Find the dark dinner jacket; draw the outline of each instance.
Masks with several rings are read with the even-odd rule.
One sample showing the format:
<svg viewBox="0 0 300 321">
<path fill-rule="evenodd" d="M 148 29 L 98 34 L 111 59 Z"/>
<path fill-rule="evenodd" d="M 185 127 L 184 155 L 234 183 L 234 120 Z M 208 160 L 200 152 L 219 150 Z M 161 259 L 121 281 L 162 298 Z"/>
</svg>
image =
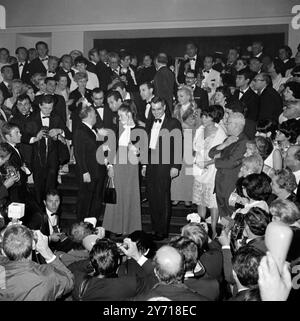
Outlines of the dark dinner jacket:
<svg viewBox="0 0 300 321">
<path fill-rule="evenodd" d="M 283 108 L 283 103 L 282 99 L 280 95 L 272 86 L 267 86 L 263 91 L 259 97 L 260 99 L 259 111 L 258 120 L 266 119 L 270 119 L 275 120 L 277 123 L 278 121 L 279 116 L 282 112 Z"/>
<path fill-rule="evenodd" d="M 24 64 L 22 72 L 22 74 L 20 77 L 19 70 L 19 64 L 18 62 L 11 65 L 11 66 L 13 70 L 13 78 L 16 79 L 20 79 L 24 82 L 28 84 L 30 84 L 30 72 L 29 65 L 31 64 L 26 61 Z"/>
<path fill-rule="evenodd" d="M 29 67 L 29 71 L 30 77 L 34 75 L 36 73 L 42 73 L 47 74 L 47 70 L 42 62 L 38 56 L 37 58 L 33 59 L 30 63 L 28 69 Z"/>
<path fill-rule="evenodd" d="M 195 86 L 195 88 L 193 92 L 194 98 L 198 108 L 202 109 L 208 107 L 209 105 L 208 92 L 202 88 Z"/>
<path fill-rule="evenodd" d="M 251 88 L 247 88 L 249 89 L 241 96 L 241 99 L 239 99 L 239 95 L 240 91 L 238 90 L 235 91 L 234 96 L 235 99 L 239 100 L 244 103 L 247 107 L 247 111 L 245 115 L 245 117 L 252 120 L 256 122 L 258 120 L 259 112 L 259 97 Z"/>
<path fill-rule="evenodd" d="M 12 94 L 7 87 L 4 82 L 1 82 L 0 85 L 0 90 L 2 91 L 3 95 L 3 100 L 4 102 L 7 98 L 12 97 Z"/>
<path fill-rule="evenodd" d="M 185 60 L 180 62 L 180 64 L 177 79 L 179 84 L 181 84 L 185 83 L 185 77 L 184 73 L 185 69 L 185 64 L 189 62 L 189 59 Z M 201 58 L 198 53 L 195 65 L 195 72 L 196 74 L 200 71 L 199 70 L 203 68 L 202 58 Z"/>
</svg>

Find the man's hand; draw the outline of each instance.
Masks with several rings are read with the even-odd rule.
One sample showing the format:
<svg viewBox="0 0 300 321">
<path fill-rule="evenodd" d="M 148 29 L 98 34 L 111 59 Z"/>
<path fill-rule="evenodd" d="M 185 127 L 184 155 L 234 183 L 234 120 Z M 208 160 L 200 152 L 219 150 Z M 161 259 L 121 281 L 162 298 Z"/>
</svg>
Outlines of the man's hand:
<svg viewBox="0 0 300 321">
<path fill-rule="evenodd" d="M 54 128 L 50 130 L 49 129 L 49 133 L 48 135 L 52 138 L 58 136 L 58 135 L 63 133 L 63 130 L 58 128 Z"/>
<path fill-rule="evenodd" d="M 43 130 L 40 130 L 35 138 L 37 138 L 34 140 L 38 141 L 42 139 L 43 137 L 47 137 L 46 132 L 46 131 L 42 129 Z"/>
<path fill-rule="evenodd" d="M 108 135 L 108 131 L 104 128 L 100 128 L 102 129 L 97 129 L 97 134 L 101 136 L 107 136 Z"/>
<path fill-rule="evenodd" d="M 290 291 L 292 287 L 291 275 L 288 269 L 288 264 L 286 261 L 283 267 L 281 276 L 275 261 L 270 252 L 267 252 L 266 256 L 263 257 L 258 268 L 258 273 L 259 277 L 258 282 L 261 297 L 263 301 L 284 301 L 288 298 Z"/>
<path fill-rule="evenodd" d="M 49 238 L 50 241 L 57 242 L 60 240 L 61 233 L 54 233 L 50 235 Z"/>
<path fill-rule="evenodd" d="M 170 173 L 171 179 L 172 179 L 178 176 L 179 174 L 179 170 L 176 168 L 171 168 Z"/>
<path fill-rule="evenodd" d="M 144 178 L 146 175 L 146 166 L 143 166 L 141 172 L 141 174 Z"/>
<path fill-rule="evenodd" d="M 84 173 L 83 176 L 83 182 L 86 183 L 90 183 L 91 181 L 90 173 L 88 172 L 86 173 Z"/>
<path fill-rule="evenodd" d="M 114 171 L 113 166 L 109 166 L 108 169 L 107 168 L 109 178 L 113 178 L 114 176 Z"/>
<path fill-rule="evenodd" d="M 121 246 L 119 247 L 123 252 L 126 256 L 135 259 L 137 262 L 141 256 L 141 255 L 138 250 L 135 242 L 134 242 L 129 238 L 125 238 L 123 241 L 123 245 L 119 245 Z"/>
<path fill-rule="evenodd" d="M 239 138 L 236 136 L 230 136 L 226 139 L 225 144 L 227 146 L 228 146 L 232 144 L 233 143 L 237 142 Z"/>
<path fill-rule="evenodd" d="M 35 244 L 35 249 L 43 256 L 46 261 L 52 259 L 54 254 L 53 253 L 49 247 L 48 244 L 48 237 L 44 235 L 38 230 L 39 231 L 34 231 L 35 238 L 37 239 L 36 246 Z"/>
<path fill-rule="evenodd" d="M 3 184 L 6 188 L 7 189 L 11 187 L 15 183 L 19 181 L 20 177 L 19 173 L 17 172 L 15 175 L 11 176 L 5 180 Z"/>
<path fill-rule="evenodd" d="M 231 231 L 226 230 L 228 229 L 223 229 L 220 236 L 218 238 L 219 243 L 223 246 L 230 246 L 231 232 Z"/>
</svg>

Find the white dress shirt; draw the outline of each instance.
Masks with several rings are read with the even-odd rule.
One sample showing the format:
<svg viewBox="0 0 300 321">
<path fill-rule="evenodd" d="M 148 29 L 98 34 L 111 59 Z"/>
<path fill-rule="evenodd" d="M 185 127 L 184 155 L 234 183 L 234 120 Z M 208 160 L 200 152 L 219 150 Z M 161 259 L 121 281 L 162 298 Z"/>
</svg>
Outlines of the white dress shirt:
<svg viewBox="0 0 300 321">
<path fill-rule="evenodd" d="M 151 137 L 149 147 L 151 149 L 155 149 L 156 147 L 159 136 L 159 134 L 160 130 L 165 118 L 165 114 L 160 118 L 161 120 L 161 122 L 154 122 L 151 131 Z"/>
<path fill-rule="evenodd" d="M 131 134 L 131 130 L 134 126 L 135 125 L 130 126 L 126 125 L 123 125 L 124 129 L 119 138 L 119 146 L 128 146 L 128 145 L 130 141 Z"/>
<path fill-rule="evenodd" d="M 292 173 L 295 175 L 297 186 L 298 186 L 300 180 L 300 170 L 297 171 Z M 298 193 L 297 192 L 298 187 L 294 190 L 294 193 Z"/>
<path fill-rule="evenodd" d="M 146 119 L 148 119 L 150 110 L 151 110 L 151 100 L 154 96 L 153 95 L 150 99 L 150 100 L 146 101 L 145 115 Z"/>
<path fill-rule="evenodd" d="M 53 234 L 54 230 L 53 231 L 53 226 L 56 226 L 58 221 L 58 219 L 57 215 L 55 215 L 51 216 L 52 213 L 46 208 L 46 213 L 48 217 L 49 231 L 51 236 Z"/>
<path fill-rule="evenodd" d="M 22 76 L 23 71 L 25 64 L 25 62 L 18 62 L 18 66 L 20 79 Z"/>
<path fill-rule="evenodd" d="M 195 57 L 189 57 L 190 67 L 191 70 L 195 70 L 196 61 L 197 59 L 197 55 L 193 56 Z"/>
<path fill-rule="evenodd" d="M 249 88 L 249 86 L 244 90 L 240 90 L 239 97 L 239 101 L 245 93 Z"/>
<path fill-rule="evenodd" d="M 104 106 L 102 107 L 97 107 L 95 105 L 95 109 L 96 108 L 97 112 L 103 121 L 104 117 Z"/>
<path fill-rule="evenodd" d="M 48 70 L 48 63 L 49 57 L 47 56 L 43 58 L 40 58 L 39 56 L 39 58 L 43 64 L 46 70 Z"/>
</svg>

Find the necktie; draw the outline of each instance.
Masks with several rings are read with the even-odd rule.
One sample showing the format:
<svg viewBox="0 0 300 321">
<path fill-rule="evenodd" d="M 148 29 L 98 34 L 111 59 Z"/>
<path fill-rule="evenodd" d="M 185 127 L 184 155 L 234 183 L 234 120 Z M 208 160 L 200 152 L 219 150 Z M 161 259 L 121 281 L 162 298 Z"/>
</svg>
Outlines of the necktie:
<svg viewBox="0 0 300 321">
<path fill-rule="evenodd" d="M 154 122 L 156 122 L 161 123 L 162 121 L 162 119 L 155 119 Z"/>
</svg>

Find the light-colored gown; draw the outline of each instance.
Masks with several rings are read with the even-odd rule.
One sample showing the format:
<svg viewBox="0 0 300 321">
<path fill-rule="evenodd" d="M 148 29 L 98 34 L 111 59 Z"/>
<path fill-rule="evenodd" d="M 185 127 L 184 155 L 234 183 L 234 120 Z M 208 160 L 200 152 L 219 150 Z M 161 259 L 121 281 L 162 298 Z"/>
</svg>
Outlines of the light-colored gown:
<svg viewBox="0 0 300 321">
<path fill-rule="evenodd" d="M 124 133 L 125 127 L 120 135 L 119 142 L 119 146 L 116 157 L 116 163 L 114 166 L 114 181 L 117 197 L 117 204 L 106 204 L 106 206 L 103 223 L 102 225 L 105 229 L 117 234 L 129 234 L 137 230 L 142 230 L 141 221 L 141 212 L 139 182 L 139 170 L 138 159 L 135 155 L 130 146 L 124 146 L 125 144 L 123 138 L 128 135 L 130 137 L 134 129 L 130 129 L 130 133 Z M 128 161 L 126 165 L 124 160 L 127 159 L 126 158 L 134 161 L 132 162 Z"/>
<path fill-rule="evenodd" d="M 208 155 L 211 148 L 220 144 L 224 141 L 227 136 L 226 135 L 222 127 L 216 124 L 217 129 L 216 133 L 205 138 L 204 137 L 204 126 L 200 126 L 196 131 L 193 143 L 193 147 L 195 152 L 194 177 L 193 194 L 193 203 L 206 207 L 211 208 L 217 208 L 216 197 L 215 192 L 214 194 L 215 182 L 216 168 L 214 164 L 210 165 L 206 168 L 201 168 L 196 164 L 211 160 Z"/>
<path fill-rule="evenodd" d="M 193 172 L 192 163 L 192 157 L 187 157 L 184 155 L 182 166 L 180 171 L 179 176 L 173 179 L 171 185 L 171 201 L 192 201 Z M 196 108 L 196 104 L 191 103 L 186 108 L 182 108 L 181 104 L 177 104 L 174 109 L 173 117 L 178 119 L 181 123 L 183 131 L 183 146 L 191 146 L 196 127 L 199 121 L 200 113 L 199 109 Z M 188 164 L 185 160 L 191 158 L 191 164 Z M 190 147 L 191 154 L 192 156 L 192 150 Z M 187 152 L 187 148 L 183 151 Z"/>
</svg>

